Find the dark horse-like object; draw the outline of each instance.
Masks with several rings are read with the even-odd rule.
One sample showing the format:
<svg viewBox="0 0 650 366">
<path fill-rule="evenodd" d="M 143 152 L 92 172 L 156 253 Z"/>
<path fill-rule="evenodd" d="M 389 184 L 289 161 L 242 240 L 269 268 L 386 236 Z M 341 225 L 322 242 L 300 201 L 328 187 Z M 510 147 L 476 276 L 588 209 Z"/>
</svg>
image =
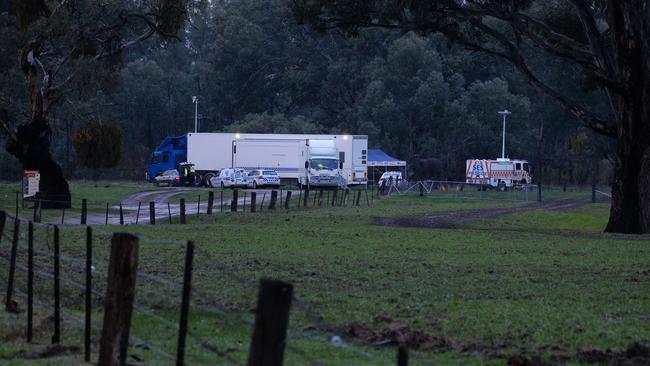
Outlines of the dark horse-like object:
<svg viewBox="0 0 650 366">
<path fill-rule="evenodd" d="M 412 162 L 413 172 L 411 179 L 415 181 L 434 180 L 443 180 L 446 176 L 443 161 L 437 158 L 423 158 L 418 155 L 414 155 Z"/>
</svg>

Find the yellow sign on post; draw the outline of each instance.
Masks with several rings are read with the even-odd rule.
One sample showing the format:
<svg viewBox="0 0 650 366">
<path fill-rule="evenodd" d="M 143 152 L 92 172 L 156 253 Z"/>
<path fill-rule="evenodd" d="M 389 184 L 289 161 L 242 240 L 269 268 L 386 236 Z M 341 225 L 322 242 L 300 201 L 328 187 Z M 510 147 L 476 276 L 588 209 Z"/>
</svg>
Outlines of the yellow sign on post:
<svg viewBox="0 0 650 366">
<path fill-rule="evenodd" d="M 33 197 L 39 192 L 40 182 L 40 172 L 36 170 L 25 170 L 23 176 L 23 198 Z"/>
</svg>

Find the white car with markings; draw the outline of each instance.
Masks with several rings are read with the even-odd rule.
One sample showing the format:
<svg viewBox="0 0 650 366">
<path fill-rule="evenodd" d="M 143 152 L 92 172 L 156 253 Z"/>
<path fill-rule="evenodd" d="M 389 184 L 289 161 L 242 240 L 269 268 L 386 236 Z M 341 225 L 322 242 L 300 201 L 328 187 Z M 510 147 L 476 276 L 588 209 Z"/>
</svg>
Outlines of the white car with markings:
<svg viewBox="0 0 650 366">
<path fill-rule="evenodd" d="M 249 180 L 247 172 L 242 168 L 225 168 L 220 171 L 219 175 L 211 178 L 210 183 L 212 187 L 231 188 L 249 188 Z"/>
<path fill-rule="evenodd" d="M 280 185 L 280 177 L 275 170 L 265 169 L 256 169 L 258 170 L 253 170 L 248 173 L 250 184 L 251 187 L 255 189 L 259 187 L 271 187 L 278 188 Z"/>
</svg>

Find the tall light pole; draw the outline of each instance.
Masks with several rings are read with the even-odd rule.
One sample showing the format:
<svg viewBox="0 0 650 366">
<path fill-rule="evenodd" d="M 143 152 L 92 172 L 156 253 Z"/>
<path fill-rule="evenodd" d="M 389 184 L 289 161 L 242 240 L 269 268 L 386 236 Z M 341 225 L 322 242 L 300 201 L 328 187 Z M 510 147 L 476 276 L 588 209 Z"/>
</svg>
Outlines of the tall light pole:
<svg viewBox="0 0 650 366">
<path fill-rule="evenodd" d="M 192 99 L 193 104 L 194 102 L 195 108 L 195 133 L 198 132 L 198 98 L 197 96 L 193 96 Z"/>
<path fill-rule="evenodd" d="M 501 158 L 505 160 L 505 149 L 506 129 L 506 117 L 512 113 L 512 112 L 507 110 L 501 111 L 497 113 L 503 115 L 503 124 L 502 143 L 502 154 Z"/>
</svg>

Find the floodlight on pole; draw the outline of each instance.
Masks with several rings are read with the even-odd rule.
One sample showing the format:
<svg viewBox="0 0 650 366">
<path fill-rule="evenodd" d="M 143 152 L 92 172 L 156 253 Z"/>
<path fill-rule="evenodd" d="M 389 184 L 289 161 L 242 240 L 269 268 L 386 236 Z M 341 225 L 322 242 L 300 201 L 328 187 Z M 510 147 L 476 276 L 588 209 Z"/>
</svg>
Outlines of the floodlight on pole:
<svg viewBox="0 0 650 366">
<path fill-rule="evenodd" d="M 198 98 L 197 96 L 193 96 L 192 99 L 193 104 L 194 102 L 195 108 L 195 133 L 198 132 Z"/>
<path fill-rule="evenodd" d="M 503 123 L 502 142 L 502 154 L 501 158 L 505 160 L 505 149 L 506 129 L 506 117 L 511 114 L 513 113 L 511 112 L 506 109 L 502 111 L 498 111 L 498 115 L 499 114 L 503 115 Z"/>
</svg>

